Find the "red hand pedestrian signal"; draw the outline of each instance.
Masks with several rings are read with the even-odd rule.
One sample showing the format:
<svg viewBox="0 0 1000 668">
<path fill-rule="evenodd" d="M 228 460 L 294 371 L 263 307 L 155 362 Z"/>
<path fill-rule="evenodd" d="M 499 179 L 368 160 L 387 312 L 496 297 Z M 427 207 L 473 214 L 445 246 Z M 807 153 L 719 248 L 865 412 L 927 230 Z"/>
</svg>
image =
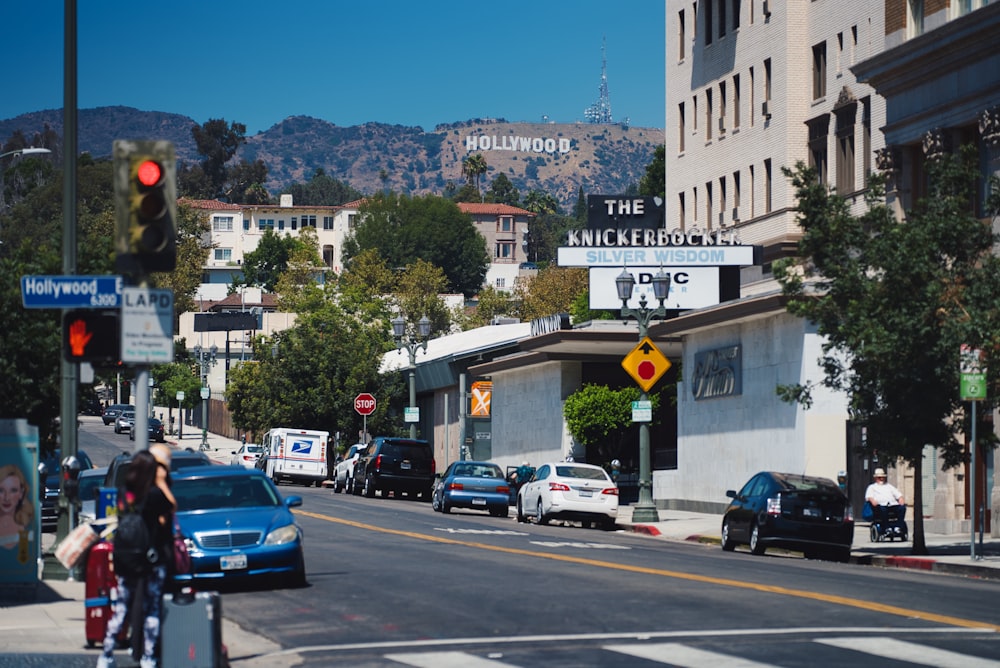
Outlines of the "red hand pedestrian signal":
<svg viewBox="0 0 1000 668">
<path fill-rule="evenodd" d="M 72 362 L 116 363 L 120 358 L 120 335 L 119 312 L 84 309 L 67 312 L 63 321 L 63 352 L 65 360 Z"/>
<path fill-rule="evenodd" d="M 69 328 L 68 340 L 72 357 L 83 357 L 87 345 L 93 337 L 93 332 L 88 331 L 87 326 L 87 321 L 82 318 L 76 318 L 71 321 Z"/>
</svg>

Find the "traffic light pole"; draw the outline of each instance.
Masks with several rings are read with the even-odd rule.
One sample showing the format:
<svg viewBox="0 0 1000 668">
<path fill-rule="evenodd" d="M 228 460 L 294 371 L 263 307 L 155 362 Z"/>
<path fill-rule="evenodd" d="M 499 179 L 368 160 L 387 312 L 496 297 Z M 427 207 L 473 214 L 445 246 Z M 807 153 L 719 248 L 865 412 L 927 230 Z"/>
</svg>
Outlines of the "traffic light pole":
<svg viewBox="0 0 1000 668">
<path fill-rule="evenodd" d="M 136 393 L 135 402 L 135 418 L 133 426 L 134 443 L 133 452 L 138 452 L 148 449 L 149 444 L 148 435 L 149 416 L 147 414 L 151 391 L 149 384 L 150 372 L 150 367 L 146 366 L 136 367 L 135 386 Z"/>
</svg>

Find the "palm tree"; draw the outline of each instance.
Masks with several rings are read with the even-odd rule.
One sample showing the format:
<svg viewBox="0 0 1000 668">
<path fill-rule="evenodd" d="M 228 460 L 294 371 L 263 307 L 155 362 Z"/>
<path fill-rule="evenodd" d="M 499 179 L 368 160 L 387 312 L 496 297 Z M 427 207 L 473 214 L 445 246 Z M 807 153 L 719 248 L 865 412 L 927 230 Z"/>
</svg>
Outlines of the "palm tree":
<svg viewBox="0 0 1000 668">
<path fill-rule="evenodd" d="M 480 188 L 480 177 L 487 172 L 487 163 L 482 154 L 478 153 L 474 155 L 465 157 L 462 164 L 462 172 L 470 184 L 474 182 L 477 192 L 482 200 Z"/>
</svg>

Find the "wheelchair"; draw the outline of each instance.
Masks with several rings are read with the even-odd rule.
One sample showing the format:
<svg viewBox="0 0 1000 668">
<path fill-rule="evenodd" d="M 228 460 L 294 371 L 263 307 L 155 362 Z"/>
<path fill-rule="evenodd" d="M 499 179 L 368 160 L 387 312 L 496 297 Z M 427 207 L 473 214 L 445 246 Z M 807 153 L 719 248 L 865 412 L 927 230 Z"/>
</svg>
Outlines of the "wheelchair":
<svg viewBox="0 0 1000 668">
<path fill-rule="evenodd" d="M 874 507 L 870 528 L 870 536 L 871 542 L 880 542 L 900 540 L 904 542 L 908 540 L 908 527 L 905 521 L 906 505 L 901 505 Z M 884 510 L 885 518 L 881 515 Z"/>
</svg>

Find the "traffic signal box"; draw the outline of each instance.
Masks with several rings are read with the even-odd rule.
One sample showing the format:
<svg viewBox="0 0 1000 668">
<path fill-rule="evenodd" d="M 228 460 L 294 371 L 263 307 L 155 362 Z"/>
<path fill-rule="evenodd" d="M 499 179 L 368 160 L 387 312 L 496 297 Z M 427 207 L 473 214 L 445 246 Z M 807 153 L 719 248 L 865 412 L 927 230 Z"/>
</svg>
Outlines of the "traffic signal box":
<svg viewBox="0 0 1000 668">
<path fill-rule="evenodd" d="M 116 239 L 116 268 L 119 272 L 136 276 L 145 276 L 152 272 L 172 271 L 176 265 L 176 163 L 173 143 L 166 141 L 145 141 L 115 140 L 113 147 L 115 199 L 117 224 Z"/>
<path fill-rule="evenodd" d="M 64 316 L 63 325 L 63 351 L 65 359 L 72 363 L 86 362 L 107 363 L 116 363 L 120 358 L 120 321 L 118 312 L 86 309 L 68 311 Z"/>
</svg>

